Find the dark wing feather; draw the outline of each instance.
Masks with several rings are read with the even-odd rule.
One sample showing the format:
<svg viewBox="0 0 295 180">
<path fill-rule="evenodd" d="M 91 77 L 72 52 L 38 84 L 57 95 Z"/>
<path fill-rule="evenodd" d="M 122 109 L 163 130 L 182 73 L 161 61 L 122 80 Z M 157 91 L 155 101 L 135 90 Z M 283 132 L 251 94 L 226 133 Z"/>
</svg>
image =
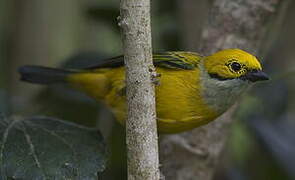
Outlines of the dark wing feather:
<svg viewBox="0 0 295 180">
<path fill-rule="evenodd" d="M 124 58 L 121 54 L 121 56 L 117 56 L 112 58 L 103 60 L 98 62 L 97 64 L 87 67 L 86 67 L 82 69 L 90 70 L 102 68 L 114 68 L 124 66 Z"/>
<path fill-rule="evenodd" d="M 178 52 L 174 51 L 176 52 L 168 52 L 158 53 L 153 55 L 153 62 L 156 67 L 162 67 L 172 69 L 179 69 L 190 70 L 195 68 L 196 67 L 203 56 L 200 55 L 196 53 L 188 52 Z M 90 67 L 86 67 L 85 69 L 94 70 L 92 69 L 107 68 L 114 68 L 124 66 L 124 57 L 122 56 L 118 56 L 116 57 L 104 60 L 99 62 L 95 65 Z"/>
</svg>

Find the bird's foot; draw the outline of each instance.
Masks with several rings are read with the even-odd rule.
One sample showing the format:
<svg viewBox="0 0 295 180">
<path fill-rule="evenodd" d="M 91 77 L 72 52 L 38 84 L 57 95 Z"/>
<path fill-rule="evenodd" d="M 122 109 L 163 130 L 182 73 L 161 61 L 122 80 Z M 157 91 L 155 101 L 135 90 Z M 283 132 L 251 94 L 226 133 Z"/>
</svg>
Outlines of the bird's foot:
<svg viewBox="0 0 295 180">
<path fill-rule="evenodd" d="M 156 75 L 152 75 L 152 78 L 151 79 L 153 84 L 157 85 L 156 86 L 160 85 L 160 78 L 158 77 L 161 77 L 161 74 L 156 73 Z"/>
<path fill-rule="evenodd" d="M 160 79 L 159 79 L 161 76 L 161 74 L 157 73 L 154 66 L 150 66 L 152 67 L 149 67 L 149 71 L 151 74 L 151 79 L 152 83 L 156 85 L 156 86 L 160 85 Z"/>
</svg>

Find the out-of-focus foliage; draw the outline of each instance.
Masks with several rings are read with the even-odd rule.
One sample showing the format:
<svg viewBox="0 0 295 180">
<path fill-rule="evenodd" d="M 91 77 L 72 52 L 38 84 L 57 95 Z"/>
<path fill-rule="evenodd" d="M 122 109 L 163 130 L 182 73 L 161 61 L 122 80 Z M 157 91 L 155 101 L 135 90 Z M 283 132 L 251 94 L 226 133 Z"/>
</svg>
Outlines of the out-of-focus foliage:
<svg viewBox="0 0 295 180">
<path fill-rule="evenodd" d="M 1 179 L 5 179 L 9 178 L 16 179 L 83 179 L 96 180 L 101 173 L 105 170 L 107 155 L 106 146 L 103 138 L 100 133 L 93 129 L 86 128 L 79 125 L 45 117 L 34 117 L 26 118 L 15 117 L 11 118 L 5 118 L 1 119 L 0 127 L 1 141 L 0 145 Z"/>
</svg>

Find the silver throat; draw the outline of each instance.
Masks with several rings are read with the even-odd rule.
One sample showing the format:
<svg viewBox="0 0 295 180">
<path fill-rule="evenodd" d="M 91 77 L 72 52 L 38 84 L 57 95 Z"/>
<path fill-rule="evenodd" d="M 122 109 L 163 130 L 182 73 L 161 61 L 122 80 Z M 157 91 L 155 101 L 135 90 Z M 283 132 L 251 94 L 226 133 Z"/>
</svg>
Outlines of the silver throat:
<svg viewBox="0 0 295 180">
<path fill-rule="evenodd" d="M 205 69 L 203 61 L 199 64 L 200 74 L 200 81 L 202 89 L 201 92 L 205 102 L 208 106 L 218 113 L 222 113 L 224 112 L 234 104 L 237 100 L 251 85 L 251 83 L 247 81 L 244 81 L 240 79 L 236 79 L 226 80 L 222 81 L 214 78 L 211 78 L 208 73 Z"/>
</svg>

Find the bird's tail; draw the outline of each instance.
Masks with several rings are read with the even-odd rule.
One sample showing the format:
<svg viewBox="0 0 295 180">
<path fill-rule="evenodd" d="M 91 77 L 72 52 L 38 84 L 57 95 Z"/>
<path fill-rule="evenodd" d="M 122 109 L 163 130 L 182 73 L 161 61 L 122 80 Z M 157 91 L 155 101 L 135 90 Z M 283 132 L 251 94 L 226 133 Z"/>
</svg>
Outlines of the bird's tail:
<svg viewBox="0 0 295 180">
<path fill-rule="evenodd" d="M 19 72 L 21 76 L 20 80 L 32 83 L 41 84 L 47 84 L 62 83 L 66 82 L 66 77 L 71 74 L 75 73 L 75 71 L 67 70 L 52 68 L 45 67 L 39 66 L 23 66 L 19 68 Z"/>
</svg>

